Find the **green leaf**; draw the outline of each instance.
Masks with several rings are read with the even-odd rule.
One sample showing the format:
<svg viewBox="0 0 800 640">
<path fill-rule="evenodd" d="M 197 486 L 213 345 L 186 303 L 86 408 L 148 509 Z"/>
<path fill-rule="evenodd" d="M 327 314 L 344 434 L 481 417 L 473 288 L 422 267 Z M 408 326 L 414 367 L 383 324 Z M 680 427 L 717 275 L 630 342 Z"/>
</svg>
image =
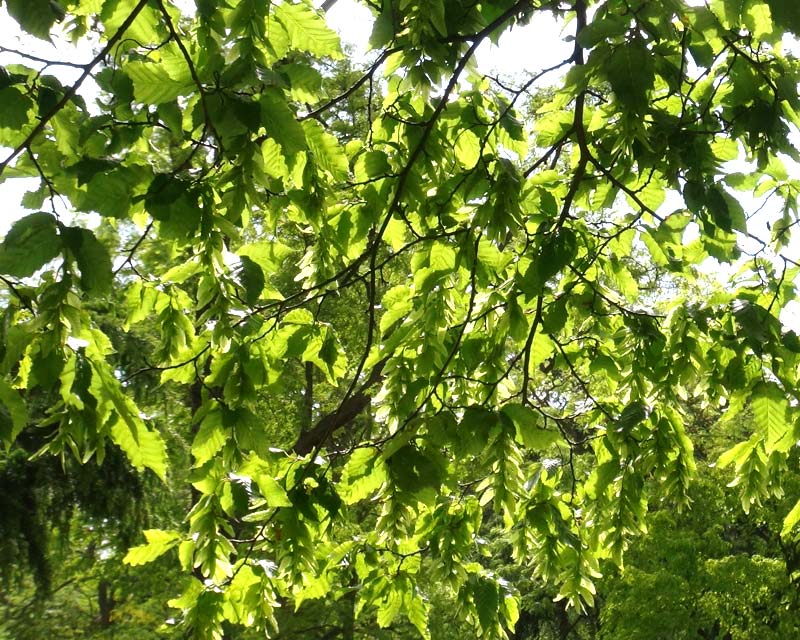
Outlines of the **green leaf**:
<svg viewBox="0 0 800 640">
<path fill-rule="evenodd" d="M 192 443 L 191 451 L 195 459 L 195 466 L 201 466 L 213 457 L 224 446 L 228 436 L 226 431 L 222 423 L 222 412 L 218 409 L 213 409 L 204 417 L 197 432 Z"/>
<path fill-rule="evenodd" d="M 421 635 L 424 640 L 430 640 L 431 636 L 428 626 L 428 606 L 426 602 L 417 591 L 413 588 L 406 592 L 406 596 L 404 601 L 407 617 Z"/>
<path fill-rule="evenodd" d="M 392 480 L 400 490 L 416 494 L 428 487 L 435 488 L 440 484 L 440 472 L 431 459 L 414 446 L 409 444 L 401 447 L 390 455 L 386 461 Z"/>
<path fill-rule="evenodd" d="M 724 468 L 735 462 L 736 469 L 740 468 L 751 454 L 755 446 L 753 442 L 749 441 L 744 441 L 735 445 L 721 454 L 716 463 L 720 468 Z"/>
<path fill-rule="evenodd" d="M 505 414 L 512 422 L 516 428 L 517 440 L 530 450 L 542 452 L 561 439 L 559 431 L 545 429 L 540 426 L 541 421 L 538 414 L 528 407 L 519 404 L 511 403 L 503 406 L 501 413 Z"/>
<path fill-rule="evenodd" d="M 481 142 L 477 135 L 468 129 L 464 129 L 458 133 L 458 137 L 456 141 L 455 148 L 456 157 L 461 165 L 467 169 L 473 168 L 480 158 L 481 154 Z"/>
<path fill-rule="evenodd" d="M 92 368 L 92 389 L 95 396 L 110 404 L 113 409 L 110 414 L 109 423 L 112 439 L 127 456 L 134 468 L 140 471 L 148 467 L 163 480 L 166 476 L 167 465 L 165 446 L 159 433 L 146 427 L 135 404 L 123 393 L 119 381 L 114 377 L 105 361 L 90 360 Z"/>
<path fill-rule="evenodd" d="M 744 21 L 751 33 L 759 40 L 763 40 L 772 34 L 773 30 L 772 18 L 769 4 L 761 2 L 751 4 L 745 12 Z"/>
<path fill-rule="evenodd" d="M 725 27 L 730 28 L 738 27 L 741 24 L 742 14 L 747 0 L 712 0 L 711 4 L 711 8 L 715 15 L 719 17 Z"/>
<path fill-rule="evenodd" d="M 265 474 L 260 474 L 255 477 L 260 492 L 266 501 L 268 506 L 276 508 L 279 507 L 291 507 L 292 503 L 283 487 L 272 476 Z"/>
<path fill-rule="evenodd" d="M 784 538 L 788 537 L 800 520 L 800 499 L 785 517 L 783 523 L 781 533 L 781 537 Z"/>
<path fill-rule="evenodd" d="M 249 305 L 254 305 L 258 300 L 265 286 L 265 280 L 264 273 L 260 265 L 245 255 L 239 255 L 241 265 L 238 271 L 239 279 L 245 293 L 244 300 Z"/>
<path fill-rule="evenodd" d="M 14 223 L 6 237 L 0 246 L 0 273 L 8 274 L 17 277 L 29 277 L 51 260 L 58 256 L 62 249 L 61 239 L 57 232 L 57 222 L 53 215 L 43 212 L 39 212 L 25 216 Z"/>
<path fill-rule="evenodd" d="M 304 3 L 293 4 L 288 2 L 284 2 L 275 8 L 274 16 L 284 27 L 289 37 L 291 47 L 299 51 L 304 51 L 319 56 L 330 57 L 336 59 L 342 57 L 340 41 L 338 34 L 327 26 L 326 22 L 311 7 Z"/>
<path fill-rule="evenodd" d="M 260 100 L 262 122 L 269 136 L 275 140 L 281 147 L 285 156 L 291 156 L 308 148 L 304 129 L 298 121 L 286 102 L 281 91 L 273 88 L 267 88 L 263 93 Z"/>
<path fill-rule="evenodd" d="M 67 227 L 62 230 L 62 235 L 66 248 L 74 255 L 81 274 L 80 283 L 84 291 L 91 294 L 101 294 L 109 291 L 113 280 L 112 265 L 109 253 L 105 246 L 96 237 L 92 231 L 76 227 Z"/>
<path fill-rule="evenodd" d="M 349 170 L 347 158 L 343 151 L 341 143 L 332 135 L 326 132 L 316 120 L 305 120 L 302 125 L 309 150 L 311 151 L 318 166 L 332 175 L 335 180 L 342 181 L 348 177 Z"/>
<path fill-rule="evenodd" d="M 473 597 L 480 624 L 482 629 L 487 632 L 492 628 L 497 615 L 499 603 L 499 594 L 496 583 L 486 578 L 482 578 L 477 581 L 473 591 Z"/>
<path fill-rule="evenodd" d="M 653 55 L 640 37 L 614 47 L 610 56 L 602 68 L 608 79 L 614 92 L 621 103 L 632 113 L 641 113 L 647 110 L 649 102 L 649 92 L 652 88 L 654 83 L 654 72 Z"/>
<path fill-rule="evenodd" d="M 353 504 L 370 497 L 381 488 L 388 478 L 386 467 L 378 449 L 370 447 L 358 448 L 349 458 L 342 471 L 341 482 L 338 488 L 339 493 L 346 504 Z"/>
<path fill-rule="evenodd" d="M 635 426 L 644 421 L 648 414 L 646 406 L 643 402 L 637 400 L 632 402 L 624 408 L 615 424 L 616 430 L 623 432 L 630 432 Z"/>
<path fill-rule="evenodd" d="M 177 239 L 186 239 L 192 236 L 199 226 L 201 217 L 196 194 L 192 192 L 190 185 L 184 181 L 167 174 L 157 174 L 149 185 L 145 198 L 145 206 L 152 217 L 161 222 L 161 232 L 167 237 Z"/>
<path fill-rule="evenodd" d="M 177 545 L 180 541 L 180 536 L 177 532 L 166 531 L 155 529 L 150 529 L 143 532 L 147 541 L 146 544 L 133 547 L 129 549 L 123 560 L 125 564 L 136 566 L 146 564 L 156 559 Z"/>
<path fill-rule="evenodd" d="M 706 205 L 715 225 L 729 233 L 732 231 L 732 220 L 730 211 L 727 203 L 720 190 L 716 187 L 711 187 L 706 193 Z"/>
<path fill-rule="evenodd" d="M 800 34 L 800 4 L 793 2 L 787 2 L 784 0 L 767 0 L 772 16 L 772 18 L 776 25 L 790 31 L 796 35 Z"/>
<path fill-rule="evenodd" d="M 131 186 L 119 172 L 110 172 L 108 173 L 98 173 L 88 180 L 85 197 L 76 199 L 76 206 L 82 210 L 96 212 L 101 215 L 116 218 L 126 217 L 130 208 L 130 200 Z"/>
<path fill-rule="evenodd" d="M 540 294 L 546 283 L 563 269 L 570 261 L 574 259 L 577 252 L 577 239 L 574 232 L 568 228 L 563 228 L 558 233 L 547 236 L 523 276 L 519 286 L 529 299 Z"/>
<path fill-rule="evenodd" d="M 786 452 L 791 448 L 794 443 L 791 426 L 788 419 L 789 404 L 785 393 L 773 382 L 760 382 L 753 388 L 751 400 L 755 425 L 759 432 L 765 439 L 765 449 L 768 454 L 776 450 Z"/>
<path fill-rule="evenodd" d="M 29 114 L 34 105 L 33 101 L 14 86 L 11 86 L 0 89 L 0 128 L 21 129 L 30 122 Z"/>
<path fill-rule="evenodd" d="M 374 150 L 366 152 L 359 160 L 363 160 L 364 176 L 358 175 L 356 179 L 363 180 L 392 174 L 391 167 L 385 152 Z"/>
<path fill-rule="evenodd" d="M 320 100 L 320 95 L 322 92 L 322 77 L 318 70 L 313 67 L 306 64 L 294 63 L 280 65 L 279 70 L 281 74 L 285 74 L 288 79 L 290 86 L 291 97 L 301 103 L 314 104 Z"/>
<path fill-rule="evenodd" d="M 377 614 L 377 623 L 382 628 L 386 628 L 390 626 L 400 611 L 403 601 L 402 593 L 392 585 L 389 589 L 388 593 L 384 600 L 379 604 Z"/>
<path fill-rule="evenodd" d="M 448 31 L 445 13 L 445 7 L 444 0 L 428 0 L 427 12 L 431 23 L 439 34 L 443 37 L 448 37 Z"/>
<path fill-rule="evenodd" d="M 64 18 L 65 14 L 64 10 L 56 0 L 6 0 L 6 5 L 9 15 L 16 20 L 23 30 L 32 35 L 44 40 L 49 40 L 50 31 L 55 23 Z"/>
<path fill-rule="evenodd" d="M 27 406 L 17 390 L 13 388 L 2 378 L 0 378 L 0 441 L 8 447 L 12 444 L 25 427 L 28 421 Z"/>
<path fill-rule="evenodd" d="M 170 102 L 181 96 L 187 95 L 196 89 L 191 80 L 177 80 L 171 77 L 164 66 L 156 63 L 148 62 L 130 62 L 124 66 L 124 72 L 133 80 L 135 98 L 138 102 L 148 105 L 157 105 Z"/>
</svg>

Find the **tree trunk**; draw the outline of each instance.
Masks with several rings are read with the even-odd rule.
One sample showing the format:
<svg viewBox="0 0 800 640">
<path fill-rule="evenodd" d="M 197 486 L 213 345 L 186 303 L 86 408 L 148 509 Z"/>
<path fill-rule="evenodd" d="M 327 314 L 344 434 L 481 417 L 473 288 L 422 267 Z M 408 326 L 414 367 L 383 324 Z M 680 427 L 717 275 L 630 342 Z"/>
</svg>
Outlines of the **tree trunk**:
<svg viewBox="0 0 800 640">
<path fill-rule="evenodd" d="M 112 623 L 111 618 L 115 604 L 115 600 L 113 594 L 113 588 L 109 581 L 104 578 L 98 583 L 98 610 L 99 608 L 98 620 L 99 626 L 104 629 L 109 627 Z"/>
</svg>

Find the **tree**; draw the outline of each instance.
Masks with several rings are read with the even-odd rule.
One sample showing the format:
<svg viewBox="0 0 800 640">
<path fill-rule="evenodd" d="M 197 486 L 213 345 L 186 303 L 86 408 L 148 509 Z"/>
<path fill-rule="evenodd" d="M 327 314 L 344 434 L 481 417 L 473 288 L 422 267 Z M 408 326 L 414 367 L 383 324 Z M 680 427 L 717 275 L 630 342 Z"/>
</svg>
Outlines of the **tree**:
<svg viewBox="0 0 800 640">
<path fill-rule="evenodd" d="M 436 0 L 373 3 L 372 60 L 347 90 L 331 96 L 326 61 L 344 58 L 337 37 L 309 2 L 200 3 L 186 15 L 168 0 L 112 0 L 64 5 L 14 0 L 7 10 L 31 36 L 46 38 L 57 21 L 72 40 L 96 39 L 98 52 L 88 63 L 32 57 L 0 74 L 0 143 L 12 150 L 0 164 L 1 177 L 34 176 L 42 185 L 23 201 L 34 212 L 16 222 L 0 247 L 0 272 L 5 287 L 0 434 L 7 447 L 33 430 L 47 438 L 39 454 L 102 461 L 109 447 L 119 447 L 133 467 L 165 479 L 177 473 L 164 444 L 165 421 L 140 411 L 129 380 L 158 371 L 162 385 L 182 389 L 190 414 L 192 502 L 184 526 L 148 530 L 126 560 L 136 567 L 175 549 L 187 583 L 171 604 L 196 637 L 221 638 L 235 625 L 271 629 L 281 606 L 327 597 L 349 605 L 335 631 L 356 637 L 355 619 L 374 613 L 383 628 L 402 612 L 423 637 L 430 637 L 428 585 L 483 637 L 503 636 L 519 617 L 515 590 L 483 559 L 490 520 L 508 530 L 515 559 L 576 607 L 591 605 L 601 571 L 620 563 L 631 536 L 644 531 L 649 499 L 654 494 L 685 506 L 695 465 L 685 406 L 720 407 L 726 417 L 752 406 L 754 432 L 721 456 L 720 465 L 734 467 L 745 510 L 777 491 L 796 437 L 798 335 L 781 325 L 780 314 L 795 297 L 796 264 L 786 252 L 797 217 L 797 186 L 784 161 L 798 156 L 787 135 L 798 125 L 797 61 L 783 51 L 784 36 L 800 33 L 800 11 L 779 0 L 713 1 L 701 6 L 640 0 L 540 2 Z M 564 62 L 509 85 L 481 75 L 473 64 L 478 45 L 545 12 L 570 22 L 575 50 Z M 116 368 L 113 344 L 92 307 L 112 292 L 126 294 L 125 333 L 154 320 L 159 332 L 140 372 Z M 676 298 L 640 290 L 638 277 L 654 265 L 668 273 Z M 708 287 L 698 274 L 710 258 L 740 269 L 725 287 Z M 556 84 L 529 122 L 517 118 L 527 93 L 545 79 Z M 75 224 L 57 213 L 56 199 L 102 217 L 98 230 Z M 768 226 L 736 199 L 748 194 L 768 200 L 778 215 Z M 363 91 L 367 124 L 354 122 L 344 105 L 356 91 Z M 78 81 L 64 85 L 49 69 L 77 65 Z M 284 425 L 277 433 L 263 411 L 274 398 Z M 92 105 L 79 90 L 91 76 L 101 92 Z M 800 508 L 789 511 L 782 534 L 792 540 Z"/>
</svg>

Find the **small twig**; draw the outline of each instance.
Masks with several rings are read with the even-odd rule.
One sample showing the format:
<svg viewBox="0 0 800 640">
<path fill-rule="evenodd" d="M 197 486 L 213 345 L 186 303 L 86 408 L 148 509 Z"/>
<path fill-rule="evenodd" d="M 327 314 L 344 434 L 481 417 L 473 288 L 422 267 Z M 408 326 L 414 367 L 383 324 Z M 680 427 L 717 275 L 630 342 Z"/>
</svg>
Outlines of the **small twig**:
<svg viewBox="0 0 800 640">
<path fill-rule="evenodd" d="M 49 122 L 76 94 L 78 89 L 89 76 L 93 68 L 103 60 L 135 20 L 138 15 L 148 3 L 149 0 L 140 0 L 116 32 L 96 56 L 83 67 L 83 71 L 76 82 L 69 87 L 61 98 L 48 113 L 44 115 L 25 138 L 0 164 L 0 176 L 11 161 L 15 159 L 24 149 L 28 148 L 32 142 L 45 128 Z"/>
<path fill-rule="evenodd" d="M 205 90 L 197 72 L 194 62 L 186 47 L 177 31 L 170 15 L 162 0 L 157 0 L 159 8 L 163 16 L 166 25 L 171 37 L 176 43 L 187 65 L 193 82 L 198 90 L 206 128 L 211 131 L 219 146 L 218 152 L 221 156 L 224 152 L 221 137 L 216 130 L 208 108 Z M 205 136 L 201 135 L 201 139 Z M 219 161 L 219 157 L 215 160 Z"/>
<path fill-rule="evenodd" d="M 373 62 L 368 70 L 352 85 L 345 91 L 319 107 L 302 116 L 298 117 L 298 120 L 304 120 L 318 117 L 329 109 L 348 98 L 366 82 L 371 82 L 373 76 L 382 63 L 392 54 L 402 49 L 396 47 L 385 49 L 379 57 Z"/>
<path fill-rule="evenodd" d="M 30 301 L 29 297 L 23 295 L 19 290 L 16 285 L 5 277 L 0 274 L 0 279 L 9 289 L 26 309 L 27 309 L 33 314 L 35 314 L 35 311 Z"/>
<path fill-rule="evenodd" d="M 61 66 L 79 69 L 84 69 L 89 65 L 85 64 L 75 63 L 66 61 L 52 60 L 39 57 L 16 49 L 0 46 L 0 53 L 7 53 L 19 56 L 29 60 L 43 64 L 47 66 Z"/>
<path fill-rule="evenodd" d="M 153 227 L 154 221 L 151 220 L 140 237 L 130 249 L 125 260 L 120 265 L 113 273 L 115 277 L 126 265 L 130 264 L 133 269 L 135 270 L 132 260 L 133 256 Z"/>
</svg>

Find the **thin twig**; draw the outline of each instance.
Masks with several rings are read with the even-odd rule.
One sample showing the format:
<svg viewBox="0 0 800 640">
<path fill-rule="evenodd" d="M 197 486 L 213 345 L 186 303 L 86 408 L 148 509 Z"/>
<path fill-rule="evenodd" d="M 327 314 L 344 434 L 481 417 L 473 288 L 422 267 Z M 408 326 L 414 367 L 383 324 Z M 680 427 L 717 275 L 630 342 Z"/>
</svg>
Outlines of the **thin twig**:
<svg viewBox="0 0 800 640">
<path fill-rule="evenodd" d="M 24 149 L 28 148 L 32 142 L 45 128 L 51 119 L 76 95 L 77 91 L 83 83 L 90 75 L 94 67 L 102 61 L 121 38 L 126 30 L 130 27 L 138 15 L 148 3 L 149 0 L 140 0 L 120 27 L 96 56 L 87 64 L 83 67 L 83 71 L 77 80 L 67 89 L 62 97 L 48 113 L 44 115 L 20 144 L 16 146 L 6 159 L 0 163 L 0 176 L 11 161 L 15 159 Z"/>
</svg>

